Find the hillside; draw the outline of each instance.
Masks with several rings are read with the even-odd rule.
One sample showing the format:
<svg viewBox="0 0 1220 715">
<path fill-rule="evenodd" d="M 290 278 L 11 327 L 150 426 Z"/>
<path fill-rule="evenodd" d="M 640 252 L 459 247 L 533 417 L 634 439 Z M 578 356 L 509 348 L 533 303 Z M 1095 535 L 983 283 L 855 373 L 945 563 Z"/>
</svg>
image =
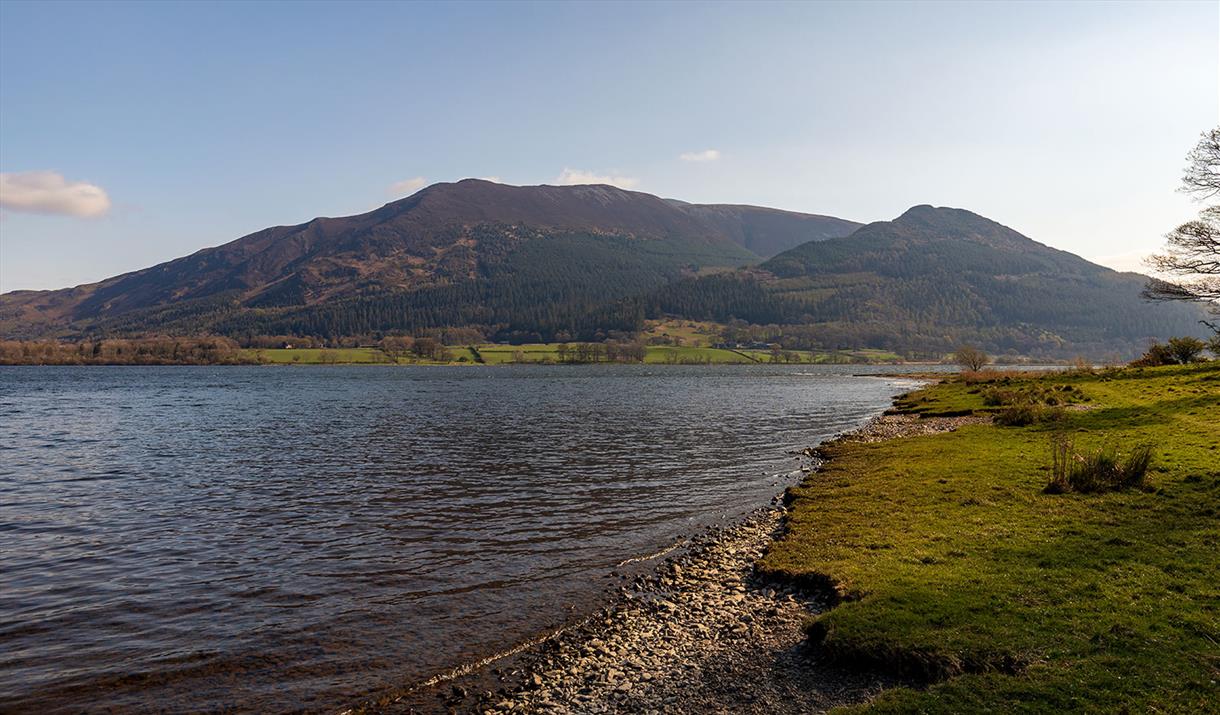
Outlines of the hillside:
<svg viewBox="0 0 1220 715">
<path fill-rule="evenodd" d="M 491 340 L 520 342 L 591 340 L 640 330 L 645 318 L 674 317 L 783 326 L 753 337 L 799 349 L 881 348 L 912 354 L 938 354 L 962 342 L 978 342 L 991 351 L 1050 356 L 1132 354 L 1149 338 L 1198 332 L 1194 310 L 1182 305 L 1150 305 L 1139 298 L 1144 277 L 1115 272 L 1032 240 L 1006 227 L 965 210 L 916 206 L 894 220 L 859 226 L 846 220 L 747 206 L 690 204 L 602 185 L 518 187 L 476 180 L 434 185 L 365 214 L 265 229 L 212 249 L 93 284 L 57 291 L 19 291 L 0 296 L 0 334 L 7 338 L 214 334 L 235 337 L 288 334 L 329 338 L 473 326 Z M 796 240 L 801 244 L 760 263 L 760 256 Z"/>
<path fill-rule="evenodd" d="M 671 203 L 707 225 L 711 226 L 751 252 L 763 258 L 771 257 L 809 241 L 817 241 L 846 236 L 860 227 L 859 223 L 829 216 L 800 213 L 756 206 L 729 204 L 692 204 L 670 199 Z"/>
<path fill-rule="evenodd" d="M 788 331 L 790 343 L 834 348 L 837 344 L 942 351 L 959 342 L 980 341 L 990 350 L 1061 356 L 1078 352 L 1098 356 L 1113 352 L 1128 356 L 1148 338 L 1199 332 L 1196 312 L 1188 306 L 1145 303 L 1139 296 L 1145 277 L 1114 271 L 1037 242 L 1005 226 L 965 210 L 917 205 L 894 220 L 868 224 L 847 237 L 807 243 L 778 255 L 754 269 L 681 281 L 656 293 L 648 312 L 723 322 L 735 318 L 758 324 L 801 324 L 805 329 Z"/>
<path fill-rule="evenodd" d="M 352 331 L 415 329 L 440 325 L 476 323 L 511 332 L 519 329 L 580 330 L 582 315 L 607 302 L 655 288 L 675 278 L 711 267 L 733 267 L 756 262 L 761 258 L 740 245 L 726 230 L 655 196 L 599 185 L 518 187 L 478 180 L 466 180 L 452 184 L 437 184 L 366 214 L 341 218 L 319 218 L 301 225 L 269 228 L 186 257 L 96 283 L 58 291 L 20 291 L 0 296 L 0 328 L 7 337 L 96 334 L 294 331 L 331 335 Z M 623 322 L 602 316 L 610 327 Z"/>
</svg>

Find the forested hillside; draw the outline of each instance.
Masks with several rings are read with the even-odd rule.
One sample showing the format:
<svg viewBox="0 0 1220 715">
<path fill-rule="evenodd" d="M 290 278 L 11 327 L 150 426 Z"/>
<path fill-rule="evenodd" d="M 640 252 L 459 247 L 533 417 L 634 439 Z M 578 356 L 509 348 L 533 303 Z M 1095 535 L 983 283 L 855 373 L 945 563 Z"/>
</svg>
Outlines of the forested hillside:
<svg viewBox="0 0 1220 715">
<path fill-rule="evenodd" d="M 684 280 L 656 292 L 648 306 L 647 315 L 674 314 L 696 319 L 786 325 L 793 344 L 813 340 L 818 348 L 840 342 L 909 350 L 944 350 L 959 342 L 980 342 L 992 350 L 1036 354 L 1132 352 L 1147 338 L 1199 332 L 1196 311 L 1188 306 L 1149 304 L 1140 298 L 1143 276 L 1116 272 L 1032 240 L 1000 224 L 964 210 L 917 205 L 893 221 L 871 223 L 845 238 L 808 243 L 776 256 L 755 269 Z"/>
<path fill-rule="evenodd" d="M 723 233 L 735 242 L 762 258 L 768 258 L 809 241 L 819 241 L 848 235 L 863 224 L 829 216 L 800 213 L 756 206 L 729 204 L 692 204 L 670 199 L 671 203 L 706 224 Z"/>
<path fill-rule="evenodd" d="M 1147 338 L 1197 332 L 1191 307 L 1148 304 L 1139 298 L 1143 277 L 1113 271 L 1041 244 L 969 211 L 917 205 L 897 219 L 863 226 L 839 219 L 746 206 L 689 204 L 607 186 L 521 187 L 468 180 L 433 186 L 367 214 L 269 229 L 147 269 L 63 291 L 15 292 L 0 296 L 0 337 L 90 339 L 122 337 L 221 335 L 248 342 L 257 336 L 292 335 L 325 339 L 423 333 L 441 328 L 468 327 L 488 340 L 508 342 L 595 341 L 637 333 L 646 318 L 674 317 L 767 327 L 752 333 L 791 348 L 880 348 L 912 355 L 936 354 L 973 341 L 989 350 L 1039 356 L 1135 354 Z M 760 257 L 794 241 L 801 244 L 760 263 Z"/>
<path fill-rule="evenodd" d="M 601 185 L 516 187 L 476 179 L 436 185 L 364 215 L 341 218 L 319 218 L 302 225 L 270 228 L 193 255 L 89 285 L 57 291 L 19 291 L 0 296 L 0 329 L 6 337 L 72 336 L 207 332 L 229 334 L 291 327 L 322 335 L 343 334 L 350 330 L 413 330 L 422 326 L 480 323 L 494 334 L 592 320 L 604 304 L 626 295 L 637 295 L 675 279 L 708 268 L 731 268 L 761 260 L 720 229 L 655 196 Z"/>
</svg>

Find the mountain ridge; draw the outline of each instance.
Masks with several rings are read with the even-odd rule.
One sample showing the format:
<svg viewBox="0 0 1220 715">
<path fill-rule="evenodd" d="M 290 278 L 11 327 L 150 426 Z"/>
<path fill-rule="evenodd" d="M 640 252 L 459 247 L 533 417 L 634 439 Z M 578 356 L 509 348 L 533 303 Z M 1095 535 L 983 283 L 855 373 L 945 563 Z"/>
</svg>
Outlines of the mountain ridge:
<svg viewBox="0 0 1220 715">
<path fill-rule="evenodd" d="M 212 312 L 233 308 L 264 309 L 314 305 L 363 295 L 413 291 L 481 280 L 525 246 L 539 240 L 555 240 L 556 246 L 583 242 L 594 252 L 610 252 L 604 257 L 620 271 L 646 273 L 640 287 L 650 287 L 682 273 L 754 263 L 764 258 L 736 242 L 721 220 L 720 225 L 700 219 L 691 207 L 681 208 L 659 197 L 606 185 L 520 187 L 467 178 L 459 182 L 434 184 L 369 212 L 345 217 L 318 217 L 304 223 L 269 227 L 177 259 L 96 282 L 53 291 L 17 291 L 0 295 L 0 328 L 7 334 L 27 336 L 62 331 L 102 329 L 121 316 L 172 306 L 212 302 Z M 825 218 L 786 212 L 788 230 L 799 233 L 805 225 L 818 225 L 811 238 L 849 231 L 855 224 L 834 219 L 824 227 Z M 196 329 L 214 329 L 211 325 L 197 322 Z"/>
<path fill-rule="evenodd" d="M 914 206 L 895 219 L 867 224 L 847 237 L 802 244 L 747 270 L 680 281 L 659 291 L 651 312 L 722 321 L 741 319 L 754 324 L 801 324 L 830 342 L 859 340 L 874 347 L 918 346 L 928 352 L 951 349 L 956 342 L 983 342 L 988 349 L 1026 354 L 1082 351 L 1132 353 L 1146 340 L 1199 332 L 1196 311 L 1185 305 L 1150 304 L 1140 298 L 1145 276 L 1121 273 L 1036 241 L 1004 225 L 966 210 L 925 205 Z"/>
<path fill-rule="evenodd" d="M 638 332 L 646 318 L 673 317 L 782 326 L 787 343 L 824 347 L 865 346 L 937 352 L 960 342 L 981 342 L 987 349 L 1045 355 L 1074 349 L 1132 351 L 1142 340 L 1192 332 L 1194 315 L 1187 306 L 1149 305 L 1139 299 L 1143 276 L 1119 273 L 1033 240 L 1002 224 L 964 209 L 915 205 L 893 220 L 861 224 L 831 217 L 735 204 L 693 204 L 603 185 L 517 187 L 476 180 L 431 186 L 366 213 L 270 228 L 151 267 L 67 290 L 0 294 L 0 333 L 7 337 L 73 337 L 175 334 L 354 336 L 471 326 L 495 341 L 594 340 Z M 800 243 L 763 260 L 762 253 L 798 239 Z"/>
</svg>

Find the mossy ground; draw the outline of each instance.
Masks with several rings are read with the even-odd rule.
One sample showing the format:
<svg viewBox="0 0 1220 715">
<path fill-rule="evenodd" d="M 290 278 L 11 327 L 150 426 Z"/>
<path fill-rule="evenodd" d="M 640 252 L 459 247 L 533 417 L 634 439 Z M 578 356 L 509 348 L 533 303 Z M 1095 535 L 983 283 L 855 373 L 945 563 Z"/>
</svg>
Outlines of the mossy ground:
<svg viewBox="0 0 1220 715">
<path fill-rule="evenodd" d="M 843 662 L 897 670 L 929 686 L 896 689 L 858 710 L 873 712 L 1220 712 L 1220 366 L 1214 364 L 1021 378 L 1040 384 L 1072 384 L 1088 397 L 1091 410 L 1069 410 L 1061 423 L 1020 427 L 969 425 L 952 432 L 872 443 L 841 441 L 824 448 L 830 460 L 794 492 L 788 532 L 758 564 L 766 572 L 833 584 L 844 600 L 810 626 L 828 655 Z M 1052 431 L 1064 429 L 1079 449 L 1151 443 L 1155 453 L 1149 489 L 1090 495 L 1041 493 L 1049 478 Z M 958 379 L 914 393 L 898 404 L 928 414 L 984 410 L 981 389 Z"/>
</svg>

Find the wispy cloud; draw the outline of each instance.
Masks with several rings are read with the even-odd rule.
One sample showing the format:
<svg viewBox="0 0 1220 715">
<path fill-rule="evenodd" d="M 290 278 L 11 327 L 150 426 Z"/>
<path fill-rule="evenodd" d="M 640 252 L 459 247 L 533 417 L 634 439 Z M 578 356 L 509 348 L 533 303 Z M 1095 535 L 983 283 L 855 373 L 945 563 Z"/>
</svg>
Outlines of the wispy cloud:
<svg viewBox="0 0 1220 715">
<path fill-rule="evenodd" d="M 32 171 L 19 173 L 0 173 L 0 208 L 18 212 L 27 212 L 90 218 L 104 215 L 112 206 L 107 193 L 100 187 L 86 182 L 71 182 L 55 171 Z"/>
<path fill-rule="evenodd" d="M 501 178 L 502 177 L 496 176 L 485 176 L 483 177 L 476 177 L 482 180 L 491 182 L 496 183 L 504 183 Z"/>
<path fill-rule="evenodd" d="M 706 150 L 694 152 L 686 152 L 679 155 L 680 160 L 688 162 L 710 162 L 718 160 L 721 155 L 718 149 L 707 149 Z"/>
<path fill-rule="evenodd" d="M 427 185 L 427 181 L 422 177 L 416 177 L 396 182 L 390 185 L 387 189 L 387 195 L 395 197 L 404 197 L 417 191 Z"/>
<path fill-rule="evenodd" d="M 1095 257 L 1088 260 L 1118 271 L 1134 272 L 1151 276 L 1154 272 L 1145 262 L 1149 255 L 1155 252 L 1155 248 L 1144 251 L 1136 251 Z"/>
<path fill-rule="evenodd" d="M 616 186 L 623 189 L 633 189 L 640 183 L 637 178 L 615 175 L 601 175 L 588 171 L 565 168 L 555 181 L 560 185 L 605 184 Z"/>
</svg>

